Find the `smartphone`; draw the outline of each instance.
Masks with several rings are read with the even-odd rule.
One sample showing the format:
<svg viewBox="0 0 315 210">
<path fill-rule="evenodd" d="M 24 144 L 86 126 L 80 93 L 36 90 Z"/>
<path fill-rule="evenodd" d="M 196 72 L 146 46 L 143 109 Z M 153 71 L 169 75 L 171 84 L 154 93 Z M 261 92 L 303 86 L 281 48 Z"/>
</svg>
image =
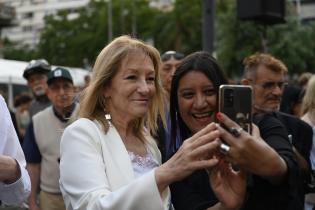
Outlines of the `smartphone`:
<svg viewBox="0 0 315 210">
<path fill-rule="evenodd" d="M 225 114 L 232 120 L 240 125 L 243 129 L 249 133 L 251 133 L 252 129 L 252 89 L 250 86 L 240 85 L 221 85 L 219 89 L 219 111 Z"/>
</svg>

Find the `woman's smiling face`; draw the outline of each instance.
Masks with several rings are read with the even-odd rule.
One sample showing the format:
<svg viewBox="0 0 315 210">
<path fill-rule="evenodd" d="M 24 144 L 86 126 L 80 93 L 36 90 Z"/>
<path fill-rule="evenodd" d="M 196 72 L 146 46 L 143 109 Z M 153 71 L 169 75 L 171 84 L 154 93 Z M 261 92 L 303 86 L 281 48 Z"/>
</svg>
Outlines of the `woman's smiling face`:
<svg viewBox="0 0 315 210">
<path fill-rule="evenodd" d="M 178 104 L 179 110 L 181 117 L 192 133 L 196 133 L 210 123 L 214 121 L 214 117 L 217 105 L 217 93 L 212 83 L 206 75 L 200 71 L 193 70 L 189 72 L 180 79 L 178 88 L 177 92 L 178 98 Z"/>
</svg>

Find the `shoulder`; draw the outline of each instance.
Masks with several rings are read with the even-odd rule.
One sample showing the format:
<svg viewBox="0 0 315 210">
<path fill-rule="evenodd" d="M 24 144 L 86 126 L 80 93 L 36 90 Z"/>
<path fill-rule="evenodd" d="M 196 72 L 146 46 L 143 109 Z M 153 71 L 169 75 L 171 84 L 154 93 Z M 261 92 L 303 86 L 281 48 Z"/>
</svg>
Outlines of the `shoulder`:
<svg viewBox="0 0 315 210">
<path fill-rule="evenodd" d="M 61 148 L 72 148 L 76 146 L 74 145 L 90 145 L 99 144 L 96 142 L 100 142 L 100 134 L 99 136 L 100 131 L 96 125 L 94 121 L 84 118 L 80 118 L 68 126 L 67 126 L 62 135 L 61 140 Z"/>
<path fill-rule="evenodd" d="M 259 128 L 261 134 L 264 139 L 270 136 L 282 136 L 283 138 L 287 138 L 288 134 L 287 130 L 282 122 L 276 117 L 274 112 L 272 112 L 268 113 L 258 114 L 254 116 L 254 122 Z"/>
<path fill-rule="evenodd" d="M 291 115 L 281 112 L 276 112 L 276 114 L 278 118 L 290 132 L 296 132 L 306 134 L 312 134 L 312 127 L 307 123 L 301 119 L 295 116 Z"/>
<path fill-rule="evenodd" d="M 267 113 L 262 113 L 254 115 L 253 120 L 255 124 L 257 124 L 258 127 L 262 127 L 267 125 L 272 126 L 280 126 L 284 127 L 283 123 L 277 118 L 274 112 L 269 112 Z"/>
<path fill-rule="evenodd" d="M 79 118 L 68 126 L 65 130 L 65 132 L 70 132 L 74 131 L 81 132 L 92 133 L 96 131 L 96 130 L 100 130 L 100 127 L 98 123 L 89 119 L 85 118 Z"/>
<path fill-rule="evenodd" d="M 52 113 L 52 106 L 50 106 L 36 113 L 32 118 L 33 120 L 37 120 L 47 116 L 47 114 Z"/>
</svg>

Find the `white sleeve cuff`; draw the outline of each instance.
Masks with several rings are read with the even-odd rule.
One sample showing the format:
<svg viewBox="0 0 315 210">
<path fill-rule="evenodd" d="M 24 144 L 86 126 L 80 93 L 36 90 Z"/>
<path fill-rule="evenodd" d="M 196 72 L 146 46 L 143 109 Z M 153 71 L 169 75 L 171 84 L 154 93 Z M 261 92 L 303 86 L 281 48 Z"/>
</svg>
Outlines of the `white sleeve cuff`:
<svg viewBox="0 0 315 210">
<path fill-rule="evenodd" d="M 8 184 L 0 183 L 0 199 L 3 203 L 11 205 L 16 205 L 20 204 L 27 198 L 29 194 L 31 189 L 30 180 L 29 176 L 25 168 L 23 167 L 19 164 L 20 169 L 21 173 L 21 177 L 16 181 L 14 183 Z"/>
</svg>

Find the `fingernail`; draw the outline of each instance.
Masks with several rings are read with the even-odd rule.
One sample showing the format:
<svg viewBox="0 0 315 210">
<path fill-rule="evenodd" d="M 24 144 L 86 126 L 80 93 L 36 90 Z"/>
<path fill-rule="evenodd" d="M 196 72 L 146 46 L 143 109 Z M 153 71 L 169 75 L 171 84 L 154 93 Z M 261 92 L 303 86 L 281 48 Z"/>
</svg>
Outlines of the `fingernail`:
<svg viewBox="0 0 315 210">
<path fill-rule="evenodd" d="M 222 118 L 222 116 L 221 112 L 217 112 L 216 114 L 216 118 L 219 120 L 223 119 Z"/>
</svg>

